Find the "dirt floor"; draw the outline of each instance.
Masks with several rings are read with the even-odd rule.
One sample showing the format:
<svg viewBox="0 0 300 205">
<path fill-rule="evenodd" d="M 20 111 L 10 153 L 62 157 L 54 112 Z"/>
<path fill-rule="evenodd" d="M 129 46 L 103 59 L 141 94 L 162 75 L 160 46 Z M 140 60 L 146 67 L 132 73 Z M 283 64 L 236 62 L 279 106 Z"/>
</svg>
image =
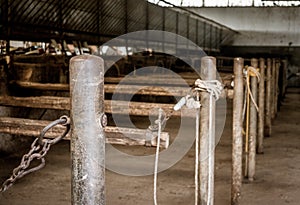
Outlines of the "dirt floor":
<svg viewBox="0 0 300 205">
<path fill-rule="evenodd" d="M 294 205 L 298 205 L 300 200 L 300 120 L 300 89 L 294 89 L 290 88 L 280 110 L 276 119 L 273 124 L 273 133 L 271 137 L 265 139 L 265 149 L 263 155 L 257 155 L 256 177 L 254 182 L 249 183 L 245 180 L 242 193 L 242 205 L 281 205 L 285 204 Z M 70 199 L 71 195 L 70 191 L 71 187 L 70 149 L 68 141 L 64 141 L 52 147 L 46 158 L 46 167 L 38 172 L 29 175 L 20 180 L 6 192 L 0 195 L 0 205 L 61 205 L 70 204 Z M 190 205 L 194 204 L 194 151 L 193 147 L 176 165 L 158 175 L 158 203 L 162 205 Z M 144 205 L 153 204 L 153 176 L 139 177 L 132 177 L 124 176 L 108 171 L 106 173 L 106 205 Z M 222 137 L 216 149 L 215 204 L 218 205 L 230 205 L 231 160 L 231 107 L 229 102 L 226 126 Z M 1 156 L 0 161 L 0 180 L 3 181 L 10 175 L 13 168 L 17 166 L 20 160 L 20 155 L 28 150 L 21 150 L 18 154 L 7 156 Z M 144 147 L 120 147 L 121 150 L 126 150 L 132 153 L 154 153 L 154 148 Z M 175 119 L 171 119 L 168 123 L 166 130 L 174 134 L 174 127 L 179 121 Z"/>
</svg>

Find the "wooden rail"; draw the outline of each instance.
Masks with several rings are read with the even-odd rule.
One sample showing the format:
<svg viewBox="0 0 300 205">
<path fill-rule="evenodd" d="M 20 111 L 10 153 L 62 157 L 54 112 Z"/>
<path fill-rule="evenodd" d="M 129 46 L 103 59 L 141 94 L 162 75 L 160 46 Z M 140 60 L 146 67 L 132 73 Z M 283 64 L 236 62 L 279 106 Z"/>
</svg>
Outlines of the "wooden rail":
<svg viewBox="0 0 300 205">
<path fill-rule="evenodd" d="M 34 108 L 47 109 L 66 110 L 70 110 L 70 98 L 66 97 L 43 96 L 35 97 L 16 97 L 8 96 L 6 97 L 0 96 L 0 105 L 6 106 L 17 107 L 23 107 Z M 117 101 L 105 100 L 105 112 L 108 113 L 121 114 L 125 114 L 143 116 L 147 116 L 151 115 L 151 111 L 155 108 L 161 108 L 167 112 L 173 110 L 174 104 L 152 103 L 143 102 L 123 101 Z M 195 117 L 193 110 L 183 109 L 181 113 L 180 111 L 173 112 L 173 116 Z"/>
<path fill-rule="evenodd" d="M 157 142 L 156 139 L 157 137 L 155 133 L 153 133 L 150 141 L 147 140 L 146 137 L 147 130 L 142 129 L 126 128 L 108 126 L 105 127 L 106 139 L 106 143 L 124 145 L 140 145 L 157 146 Z M 50 121 L 38 120 L 24 119 L 20 118 L 0 117 L 0 133 L 12 134 L 17 135 L 37 137 L 40 135 L 40 131 L 47 125 L 51 122 Z M 53 138 L 57 137 L 62 134 L 65 128 L 61 125 L 58 125 L 48 131 L 45 136 L 47 138 Z M 169 134 L 166 132 L 161 132 L 161 142 L 160 146 L 164 148 L 168 148 L 169 144 Z M 65 139 L 70 140 L 70 133 L 68 133 Z"/>
</svg>

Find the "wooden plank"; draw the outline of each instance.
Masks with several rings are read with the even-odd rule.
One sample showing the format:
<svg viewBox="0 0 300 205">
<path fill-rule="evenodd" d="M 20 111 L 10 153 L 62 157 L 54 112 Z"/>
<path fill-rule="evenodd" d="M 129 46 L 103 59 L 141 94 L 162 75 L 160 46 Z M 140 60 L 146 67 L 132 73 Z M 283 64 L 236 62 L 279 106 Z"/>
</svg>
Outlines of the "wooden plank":
<svg viewBox="0 0 300 205">
<path fill-rule="evenodd" d="M 154 86 L 132 85 L 125 85 L 109 84 L 104 85 L 106 93 L 125 94 L 151 95 L 158 96 L 184 96 L 189 92 L 189 88 L 183 87 L 166 87 Z M 67 84 L 62 84 L 40 83 L 30 82 L 18 81 L 13 81 L 15 82 L 10 82 L 13 84 L 23 88 L 34 89 L 38 90 L 59 91 L 69 91 L 69 85 Z M 225 97 L 225 93 L 226 94 L 226 98 L 233 99 L 233 89 L 229 89 L 225 88 L 225 92 L 221 97 Z M 227 77 L 231 79 L 230 75 Z"/>
<path fill-rule="evenodd" d="M 66 97 L 43 96 L 35 97 L 15 97 L 9 96 L 5 97 L 0 95 L 0 105 L 6 106 L 36 108 L 45 109 L 70 110 L 70 98 Z M 147 116 L 151 115 L 152 110 L 156 108 L 162 108 L 166 112 L 170 112 L 173 108 L 174 104 L 152 103 L 144 102 L 122 101 L 117 101 L 105 100 L 105 112 L 108 113 L 121 114 L 125 114 L 143 116 Z M 181 113 L 180 111 L 173 112 L 173 116 L 194 117 L 195 115 L 192 109 L 187 109 L 183 108 Z"/>
<path fill-rule="evenodd" d="M 173 88 L 168 87 L 154 86 L 132 85 L 124 85 L 110 84 L 106 84 L 104 85 L 105 91 L 106 93 L 127 94 L 151 95 L 160 96 L 184 96 L 189 92 L 189 88 L 181 87 L 171 87 Z M 19 81 L 11 82 L 11 84 L 12 84 L 22 88 L 38 90 L 57 91 L 69 91 L 69 84 L 59 84 L 43 83 L 29 82 Z"/>
<path fill-rule="evenodd" d="M 105 127 L 106 139 L 106 143 L 124 145 L 128 145 L 135 146 L 133 145 L 150 146 L 157 146 L 157 133 L 150 133 L 143 129 L 139 129 L 120 127 L 116 127 L 108 126 Z M 0 133 L 12 134 L 17 135 L 37 137 L 40 135 L 40 131 L 47 125 L 51 122 L 50 121 L 26 119 L 20 118 L 0 117 Z M 45 136 L 47 138 L 53 138 L 57 137 L 65 131 L 65 127 L 61 125 L 58 125 L 48 131 Z M 161 140 L 160 147 L 168 148 L 169 144 L 169 134 L 166 132 L 161 132 Z M 70 131 L 65 138 L 67 140 L 71 140 Z M 146 140 L 150 138 L 149 137 L 153 140 Z M 147 133 L 149 136 L 146 136 Z"/>
<path fill-rule="evenodd" d="M 193 86 L 195 81 L 195 80 L 199 78 L 198 76 L 190 76 L 190 78 L 187 78 L 189 76 L 185 76 L 186 78 L 170 78 L 170 76 L 152 76 L 152 74 L 150 79 L 150 76 L 132 76 L 126 77 L 125 81 L 123 77 L 106 77 L 105 79 L 105 83 L 116 84 L 122 81 L 122 84 L 137 85 L 148 85 L 155 86 L 159 85 L 172 86 L 184 86 L 188 85 L 189 86 Z M 224 85 L 229 86 L 232 80 L 232 74 L 222 74 L 221 77 Z"/>
<path fill-rule="evenodd" d="M 69 84 L 50 83 L 43 83 L 20 81 L 13 81 L 9 84 L 11 84 L 18 87 L 29 89 L 37 90 L 54 91 L 69 91 Z"/>
</svg>

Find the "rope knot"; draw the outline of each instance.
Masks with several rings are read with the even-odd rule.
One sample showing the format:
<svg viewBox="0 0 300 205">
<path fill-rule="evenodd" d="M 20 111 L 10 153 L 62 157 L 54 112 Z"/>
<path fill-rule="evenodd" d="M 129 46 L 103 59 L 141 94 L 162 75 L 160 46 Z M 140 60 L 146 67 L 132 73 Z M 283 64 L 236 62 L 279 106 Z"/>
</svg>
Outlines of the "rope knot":
<svg viewBox="0 0 300 205">
<path fill-rule="evenodd" d="M 197 79 L 195 82 L 195 89 L 197 90 L 206 91 L 215 97 L 217 101 L 219 98 L 219 97 L 223 90 L 223 87 L 219 80 L 205 80 Z"/>
</svg>

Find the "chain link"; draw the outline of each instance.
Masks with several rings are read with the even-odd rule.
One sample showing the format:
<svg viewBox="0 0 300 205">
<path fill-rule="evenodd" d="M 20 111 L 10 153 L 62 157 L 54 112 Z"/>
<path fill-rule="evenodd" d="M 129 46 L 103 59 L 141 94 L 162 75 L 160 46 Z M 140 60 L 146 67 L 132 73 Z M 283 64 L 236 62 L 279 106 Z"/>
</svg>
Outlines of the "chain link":
<svg viewBox="0 0 300 205">
<path fill-rule="evenodd" d="M 39 138 L 36 138 L 31 145 L 31 149 L 30 150 L 27 154 L 23 155 L 21 162 L 18 167 L 16 167 L 13 171 L 12 175 L 3 183 L 0 189 L 0 192 L 4 192 L 8 189 L 19 179 L 30 173 L 37 171 L 41 169 L 45 166 L 45 156 L 49 150 L 51 146 L 51 145 L 55 144 L 65 137 L 68 132 L 69 132 L 70 128 L 70 120 L 67 116 L 63 116 L 58 119 L 54 121 L 49 124 L 42 130 L 40 135 Z M 66 129 L 62 135 L 53 139 L 44 139 L 44 137 L 48 130 L 54 127 L 59 124 L 66 126 Z M 32 168 L 28 168 L 33 160 L 38 160 L 40 161 L 39 165 L 36 166 Z"/>
</svg>

